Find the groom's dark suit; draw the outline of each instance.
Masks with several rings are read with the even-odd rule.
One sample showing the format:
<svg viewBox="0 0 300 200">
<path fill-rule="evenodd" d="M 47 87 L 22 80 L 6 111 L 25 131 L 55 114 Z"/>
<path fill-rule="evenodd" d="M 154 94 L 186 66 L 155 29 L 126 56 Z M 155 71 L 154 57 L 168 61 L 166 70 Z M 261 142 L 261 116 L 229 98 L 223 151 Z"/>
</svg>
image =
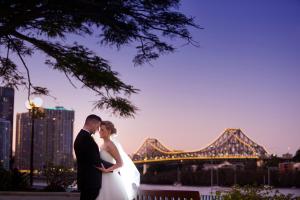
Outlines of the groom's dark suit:
<svg viewBox="0 0 300 200">
<path fill-rule="evenodd" d="M 74 148 L 77 160 L 77 186 L 81 193 L 80 200 L 95 200 L 98 195 L 99 191 L 101 187 L 102 177 L 102 172 L 95 168 L 95 166 L 101 166 L 102 162 L 106 168 L 112 165 L 112 164 L 106 162 L 100 159 L 100 155 L 98 146 L 92 137 L 90 133 L 82 129 L 77 136 L 74 143 Z"/>
</svg>

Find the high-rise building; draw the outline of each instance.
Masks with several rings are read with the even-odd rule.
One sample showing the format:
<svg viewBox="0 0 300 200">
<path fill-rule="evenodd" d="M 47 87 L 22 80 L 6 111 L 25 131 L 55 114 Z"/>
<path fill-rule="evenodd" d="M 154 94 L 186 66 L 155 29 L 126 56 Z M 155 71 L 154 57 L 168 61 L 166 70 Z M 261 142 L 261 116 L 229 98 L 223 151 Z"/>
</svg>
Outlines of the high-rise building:
<svg viewBox="0 0 300 200">
<path fill-rule="evenodd" d="M 10 134 L 11 125 L 10 121 L 2 119 L 0 119 L 0 164 L 4 169 L 9 170 L 10 156 L 10 139 L 11 135 Z"/>
<path fill-rule="evenodd" d="M 8 151 L 9 159 L 10 161 L 12 157 L 13 131 L 13 126 L 14 106 L 14 90 L 13 88 L 5 87 L 0 87 L 0 119 L 2 119 L 8 121 L 9 121 L 10 126 L 9 129 L 9 134 L 8 139 L 9 137 L 8 146 Z M 6 134 L 6 133 L 6 129 L 2 129 L 0 130 L 0 135 L 2 135 Z M 1 132 L 2 131 L 4 131 L 5 133 Z"/>
<path fill-rule="evenodd" d="M 45 117 L 34 119 L 34 156 L 33 161 L 34 169 L 40 170 L 49 164 L 59 165 L 70 168 L 73 167 L 73 156 L 72 152 L 73 146 L 73 137 L 74 115 L 74 110 L 68 110 L 62 107 L 56 107 L 54 108 L 50 108 L 44 109 Z M 32 120 L 30 113 L 18 113 L 16 121 L 16 167 L 20 169 L 29 169 L 30 165 L 30 152 Z"/>
</svg>

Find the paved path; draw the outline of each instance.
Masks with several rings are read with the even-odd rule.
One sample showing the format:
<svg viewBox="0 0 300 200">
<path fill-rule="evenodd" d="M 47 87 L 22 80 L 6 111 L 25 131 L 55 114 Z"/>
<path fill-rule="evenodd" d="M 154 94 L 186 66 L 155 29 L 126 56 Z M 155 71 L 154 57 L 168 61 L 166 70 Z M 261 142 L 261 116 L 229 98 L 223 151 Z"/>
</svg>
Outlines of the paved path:
<svg viewBox="0 0 300 200">
<path fill-rule="evenodd" d="M 79 200 L 79 193 L 75 193 L 57 192 L 0 192 L 0 200 Z"/>
</svg>

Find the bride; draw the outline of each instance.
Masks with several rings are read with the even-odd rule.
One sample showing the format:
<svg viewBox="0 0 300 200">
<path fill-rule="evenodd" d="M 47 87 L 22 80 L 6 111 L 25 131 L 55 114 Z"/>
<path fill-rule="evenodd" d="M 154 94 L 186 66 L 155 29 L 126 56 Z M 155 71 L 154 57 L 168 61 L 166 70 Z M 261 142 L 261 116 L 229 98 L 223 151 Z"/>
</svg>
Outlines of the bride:
<svg viewBox="0 0 300 200">
<path fill-rule="evenodd" d="M 136 196 L 137 190 L 140 183 L 140 175 L 133 162 L 125 152 L 120 144 L 114 137 L 117 131 L 112 122 L 108 121 L 102 121 L 100 128 L 100 136 L 104 142 L 100 149 L 101 159 L 114 164 L 112 167 L 106 168 L 103 166 L 97 169 L 102 170 L 102 186 L 99 192 L 99 194 L 96 200 L 133 200 Z"/>
</svg>

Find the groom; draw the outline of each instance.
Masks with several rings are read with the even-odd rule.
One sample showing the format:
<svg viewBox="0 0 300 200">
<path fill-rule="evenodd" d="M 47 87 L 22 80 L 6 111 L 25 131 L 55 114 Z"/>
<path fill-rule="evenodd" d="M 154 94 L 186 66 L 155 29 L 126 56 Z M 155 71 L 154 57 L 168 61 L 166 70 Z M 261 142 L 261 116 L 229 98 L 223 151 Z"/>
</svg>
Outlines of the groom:
<svg viewBox="0 0 300 200">
<path fill-rule="evenodd" d="M 106 168 L 111 166 L 112 164 L 104 161 L 100 159 L 100 155 L 98 146 L 94 140 L 91 135 L 95 133 L 99 128 L 101 124 L 101 118 L 96 115 L 90 115 L 86 118 L 84 126 L 78 134 L 75 140 L 74 144 L 74 148 L 77 160 L 77 185 L 80 192 L 80 200 L 95 200 L 99 193 L 101 187 L 102 177 L 102 173 L 95 167 L 98 166 L 98 167 L 103 164 Z"/>
</svg>

